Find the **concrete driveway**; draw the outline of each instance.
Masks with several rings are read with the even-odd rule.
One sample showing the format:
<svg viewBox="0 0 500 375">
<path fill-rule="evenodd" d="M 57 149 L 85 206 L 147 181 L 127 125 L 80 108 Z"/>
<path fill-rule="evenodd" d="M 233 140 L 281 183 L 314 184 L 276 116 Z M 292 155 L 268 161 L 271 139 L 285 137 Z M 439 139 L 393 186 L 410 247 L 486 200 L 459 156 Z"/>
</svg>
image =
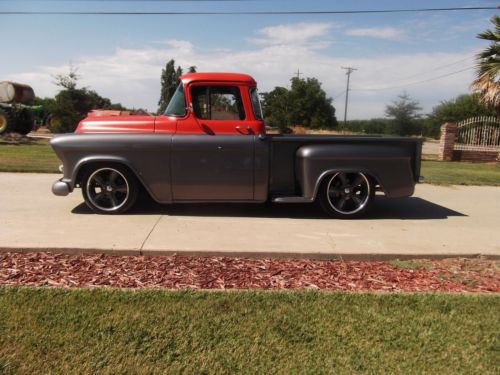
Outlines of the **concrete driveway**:
<svg viewBox="0 0 500 375">
<path fill-rule="evenodd" d="M 136 254 L 163 254 L 170 253 L 209 254 L 295 256 L 299 254 L 314 257 L 380 258 L 397 257 L 469 255 L 483 254 L 491 256 L 500 256 L 500 187 L 443 187 L 428 185 L 418 185 L 415 197 L 391 200 L 378 196 L 372 213 L 367 219 L 347 221 L 326 218 L 315 205 L 190 204 L 186 205 L 159 205 L 144 198 L 130 214 L 119 216 L 102 216 L 94 214 L 84 205 L 79 188 L 68 197 L 54 197 L 50 191 L 51 184 L 60 175 L 0 173 L 0 249 L 43 249 L 73 251 L 107 251 Z"/>
</svg>

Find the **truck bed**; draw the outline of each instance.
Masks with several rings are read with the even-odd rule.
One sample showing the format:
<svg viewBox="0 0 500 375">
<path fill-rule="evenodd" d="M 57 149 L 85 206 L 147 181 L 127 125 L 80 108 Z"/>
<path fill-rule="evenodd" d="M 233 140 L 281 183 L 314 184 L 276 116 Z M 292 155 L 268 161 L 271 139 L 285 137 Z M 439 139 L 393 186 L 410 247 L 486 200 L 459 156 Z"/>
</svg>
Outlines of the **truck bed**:
<svg viewBox="0 0 500 375">
<path fill-rule="evenodd" d="M 417 138 L 390 136 L 336 135 L 267 135 L 271 142 L 269 194 L 273 197 L 302 195 L 302 187 L 299 180 L 299 174 L 297 162 L 290 162 L 296 160 L 295 155 L 300 148 L 312 145 L 326 145 L 333 150 L 342 148 L 334 163 L 338 165 L 347 162 L 353 167 L 356 158 L 359 154 L 360 146 L 365 149 L 369 147 L 371 164 L 392 160 L 406 156 L 410 161 L 412 175 L 414 183 L 419 181 L 420 173 L 420 162 L 423 139 Z M 390 190 L 385 193 L 391 195 Z"/>
</svg>

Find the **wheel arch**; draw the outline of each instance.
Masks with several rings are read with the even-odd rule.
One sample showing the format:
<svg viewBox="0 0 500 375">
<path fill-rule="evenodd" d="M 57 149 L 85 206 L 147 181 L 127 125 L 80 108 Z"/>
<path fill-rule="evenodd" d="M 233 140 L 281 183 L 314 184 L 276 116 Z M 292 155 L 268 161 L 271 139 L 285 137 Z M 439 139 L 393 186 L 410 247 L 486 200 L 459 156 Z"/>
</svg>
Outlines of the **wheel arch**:
<svg viewBox="0 0 500 375">
<path fill-rule="evenodd" d="M 145 191 L 154 199 L 154 197 L 148 187 L 144 182 L 141 175 L 133 166 L 127 159 L 113 156 L 107 157 L 91 157 L 85 158 L 81 160 L 76 164 L 72 175 L 73 187 L 77 186 L 81 187 L 82 179 L 85 174 L 89 169 L 94 168 L 105 166 L 107 167 L 118 166 L 122 167 L 129 171 L 137 180 L 140 187 Z"/>
</svg>

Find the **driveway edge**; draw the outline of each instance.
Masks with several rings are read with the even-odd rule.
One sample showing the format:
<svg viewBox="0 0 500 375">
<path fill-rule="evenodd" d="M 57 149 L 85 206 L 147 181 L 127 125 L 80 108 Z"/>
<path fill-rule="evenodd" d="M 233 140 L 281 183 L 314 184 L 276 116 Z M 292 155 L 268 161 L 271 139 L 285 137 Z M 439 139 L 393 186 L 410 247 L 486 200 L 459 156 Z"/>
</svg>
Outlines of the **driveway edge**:
<svg viewBox="0 0 500 375">
<path fill-rule="evenodd" d="M 194 251 L 182 250 L 178 251 L 170 250 L 153 250 L 101 249 L 79 248 L 12 248 L 0 247 L 0 252 L 18 252 L 22 253 L 39 252 L 59 253 L 76 255 L 83 254 L 102 254 L 120 256 L 170 256 L 174 255 L 181 256 L 208 257 L 214 256 L 221 257 L 248 258 L 279 258 L 311 259 L 318 260 L 343 260 L 366 261 L 388 261 L 396 259 L 402 260 L 421 259 L 432 259 L 437 260 L 449 258 L 481 258 L 489 260 L 500 260 L 500 255 L 496 254 L 492 254 L 470 253 L 466 254 L 460 253 L 433 253 L 431 254 L 419 253 L 410 254 L 406 253 L 316 253 L 253 251 L 251 252 L 227 251 Z"/>
</svg>

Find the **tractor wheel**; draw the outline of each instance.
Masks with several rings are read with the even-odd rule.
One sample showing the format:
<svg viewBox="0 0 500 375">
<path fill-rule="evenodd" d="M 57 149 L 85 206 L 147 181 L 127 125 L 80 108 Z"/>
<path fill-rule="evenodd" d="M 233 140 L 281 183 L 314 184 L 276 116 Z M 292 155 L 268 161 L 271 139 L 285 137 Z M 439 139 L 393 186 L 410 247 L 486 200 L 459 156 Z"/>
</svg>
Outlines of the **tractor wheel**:
<svg viewBox="0 0 500 375">
<path fill-rule="evenodd" d="M 25 135 L 32 131 L 35 125 L 35 119 L 33 114 L 30 110 L 26 109 L 22 109 L 18 115 L 16 120 L 16 125 L 14 131 L 15 131 L 23 135 Z"/>
<path fill-rule="evenodd" d="M 7 131 L 12 130 L 10 128 L 12 124 L 12 119 L 8 112 L 4 111 L 5 110 L 0 109 L 0 135 L 3 134 L 5 134 Z"/>
<path fill-rule="evenodd" d="M 46 127 L 50 130 L 52 130 L 52 128 L 55 128 L 60 127 L 60 126 L 62 123 L 60 119 L 52 114 L 50 114 L 46 116 L 44 123 Z"/>
</svg>

